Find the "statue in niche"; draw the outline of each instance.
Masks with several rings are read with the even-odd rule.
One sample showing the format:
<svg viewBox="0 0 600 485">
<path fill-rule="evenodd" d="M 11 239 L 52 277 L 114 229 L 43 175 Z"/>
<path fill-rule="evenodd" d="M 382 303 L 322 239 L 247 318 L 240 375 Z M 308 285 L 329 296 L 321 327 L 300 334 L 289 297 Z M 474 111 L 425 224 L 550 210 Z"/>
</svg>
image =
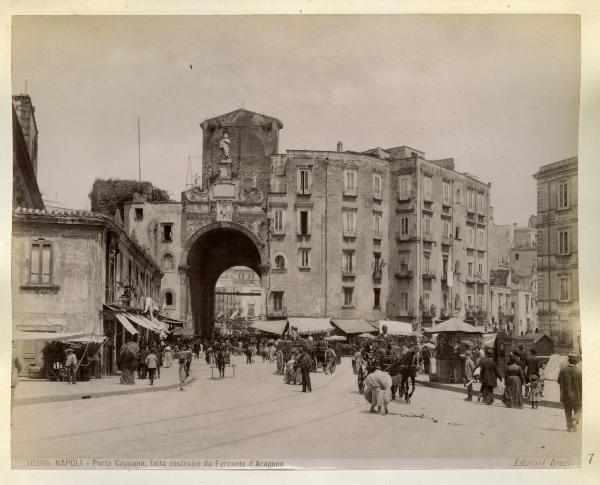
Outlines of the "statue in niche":
<svg viewBox="0 0 600 485">
<path fill-rule="evenodd" d="M 257 187 L 257 175 L 255 171 L 252 176 L 252 182 L 251 187 L 252 189 L 256 189 Z"/>
<path fill-rule="evenodd" d="M 219 143 L 219 147 L 221 152 L 220 169 L 219 178 L 224 179 L 231 179 L 231 170 L 232 162 L 230 156 L 230 143 L 229 134 L 225 133 Z"/>
<path fill-rule="evenodd" d="M 229 134 L 225 133 L 219 143 L 219 147 L 221 152 L 221 159 L 226 160 L 230 159 L 230 144 L 231 140 L 229 138 Z"/>
</svg>

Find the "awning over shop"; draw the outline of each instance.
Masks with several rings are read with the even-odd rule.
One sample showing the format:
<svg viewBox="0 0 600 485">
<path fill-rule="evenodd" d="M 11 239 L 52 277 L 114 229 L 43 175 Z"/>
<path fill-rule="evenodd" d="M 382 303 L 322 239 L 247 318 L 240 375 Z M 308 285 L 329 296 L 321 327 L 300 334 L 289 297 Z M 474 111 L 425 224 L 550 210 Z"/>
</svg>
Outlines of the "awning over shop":
<svg viewBox="0 0 600 485">
<path fill-rule="evenodd" d="M 378 323 L 379 332 L 381 333 L 382 326 L 385 325 L 387 326 L 389 335 L 411 335 L 413 332 L 412 328 L 412 324 L 408 322 L 403 322 L 388 320 L 379 320 Z"/>
<path fill-rule="evenodd" d="M 287 320 L 271 320 L 269 321 L 260 320 L 253 322 L 249 327 L 266 332 L 271 333 L 278 335 L 283 335 L 287 327 Z"/>
<path fill-rule="evenodd" d="M 169 325 L 181 327 L 184 327 L 184 322 L 182 321 L 177 320 L 157 314 L 156 319 Z"/>
<path fill-rule="evenodd" d="M 327 332 L 333 329 L 328 318 L 290 318 L 288 319 L 290 327 L 296 327 L 299 334 L 316 333 L 322 333 Z"/>
<path fill-rule="evenodd" d="M 50 332 L 28 331 L 22 331 L 18 330 L 13 333 L 13 339 L 16 340 L 50 340 L 48 341 L 57 340 L 64 341 L 76 339 L 76 338 L 89 337 L 91 333 L 87 332 Z"/>
<path fill-rule="evenodd" d="M 357 334 L 375 332 L 377 329 L 373 326 L 363 319 L 332 319 L 331 321 L 333 325 L 346 334 Z"/>
<path fill-rule="evenodd" d="M 80 343 L 102 343 L 107 337 L 103 335 L 96 335 L 92 334 L 84 337 L 70 339 L 68 340 L 69 342 Z"/>
<path fill-rule="evenodd" d="M 121 313 L 116 313 L 115 316 L 117 319 L 130 334 L 134 335 L 140 333 L 133 326 L 126 317 L 125 314 Z"/>
<path fill-rule="evenodd" d="M 456 318 L 451 318 L 443 322 L 430 328 L 424 329 L 425 334 L 426 333 L 484 333 L 476 327 Z"/>
<path fill-rule="evenodd" d="M 138 315 L 130 313 L 125 313 L 126 317 L 133 322 L 143 327 L 156 332 L 160 332 L 161 330 L 158 325 L 155 324 L 142 315 Z"/>
</svg>

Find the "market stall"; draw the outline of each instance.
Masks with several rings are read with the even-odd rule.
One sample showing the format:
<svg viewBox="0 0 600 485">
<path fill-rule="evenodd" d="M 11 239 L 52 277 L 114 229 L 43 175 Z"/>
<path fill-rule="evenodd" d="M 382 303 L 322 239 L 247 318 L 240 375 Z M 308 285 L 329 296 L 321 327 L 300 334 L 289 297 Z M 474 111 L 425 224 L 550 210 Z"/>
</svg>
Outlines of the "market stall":
<svg viewBox="0 0 600 485">
<path fill-rule="evenodd" d="M 436 374 L 430 377 L 431 379 L 447 383 L 460 383 L 463 379 L 463 361 L 464 351 L 470 346 L 474 347 L 480 345 L 481 341 L 482 330 L 463 321 L 456 318 L 452 318 L 425 330 L 424 328 L 424 333 L 432 335 L 437 334 L 436 357 Z"/>
</svg>

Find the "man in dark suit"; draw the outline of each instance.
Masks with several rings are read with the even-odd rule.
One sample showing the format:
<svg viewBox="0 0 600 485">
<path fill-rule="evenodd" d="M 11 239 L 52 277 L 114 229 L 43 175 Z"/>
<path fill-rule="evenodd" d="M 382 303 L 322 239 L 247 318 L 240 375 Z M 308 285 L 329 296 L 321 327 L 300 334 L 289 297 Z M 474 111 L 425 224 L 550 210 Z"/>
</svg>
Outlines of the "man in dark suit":
<svg viewBox="0 0 600 485">
<path fill-rule="evenodd" d="M 493 359 L 494 353 L 493 349 L 489 348 L 486 351 L 486 356 L 480 359 L 478 366 L 480 370 L 481 391 L 483 395 L 483 402 L 487 405 L 493 404 L 493 390 L 497 385 L 497 379 L 503 380 L 502 379 L 497 369 L 496 364 Z"/>
<path fill-rule="evenodd" d="M 527 379 L 527 383 L 525 387 L 525 394 L 528 395 L 529 393 L 529 382 L 530 384 L 534 375 L 539 378 L 539 360 L 537 356 L 537 352 L 535 348 L 530 348 L 530 354 L 526 360 L 526 372 L 524 373 Z"/>
<path fill-rule="evenodd" d="M 582 398 L 582 377 L 581 370 L 578 366 L 579 358 L 576 354 L 570 354 L 568 358 L 568 365 L 562 368 L 559 373 L 558 379 L 558 383 L 560 387 L 560 400 L 563 404 L 566 419 L 567 429 L 570 432 L 576 432 L 578 423 L 580 423 Z"/>
<path fill-rule="evenodd" d="M 302 357 L 300 361 L 301 372 L 302 378 L 302 392 L 312 392 L 310 377 L 310 371 L 313 365 L 313 361 L 307 349 L 304 349 Z"/>
</svg>

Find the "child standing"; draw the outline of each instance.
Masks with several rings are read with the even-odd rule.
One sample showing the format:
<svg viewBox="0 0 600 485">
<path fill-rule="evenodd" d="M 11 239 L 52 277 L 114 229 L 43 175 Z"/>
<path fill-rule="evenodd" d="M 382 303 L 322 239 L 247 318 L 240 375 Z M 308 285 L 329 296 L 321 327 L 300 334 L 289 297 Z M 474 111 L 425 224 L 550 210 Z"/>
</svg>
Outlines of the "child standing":
<svg viewBox="0 0 600 485">
<path fill-rule="evenodd" d="M 540 392 L 540 396 L 543 397 L 543 395 L 545 384 L 545 370 L 546 364 L 542 363 L 539 368 L 539 372 Z"/>
<path fill-rule="evenodd" d="M 541 389 L 540 382 L 538 376 L 534 374 L 531 377 L 529 394 L 529 398 L 531 403 L 532 409 L 537 409 L 539 401 L 541 401 Z"/>
</svg>

